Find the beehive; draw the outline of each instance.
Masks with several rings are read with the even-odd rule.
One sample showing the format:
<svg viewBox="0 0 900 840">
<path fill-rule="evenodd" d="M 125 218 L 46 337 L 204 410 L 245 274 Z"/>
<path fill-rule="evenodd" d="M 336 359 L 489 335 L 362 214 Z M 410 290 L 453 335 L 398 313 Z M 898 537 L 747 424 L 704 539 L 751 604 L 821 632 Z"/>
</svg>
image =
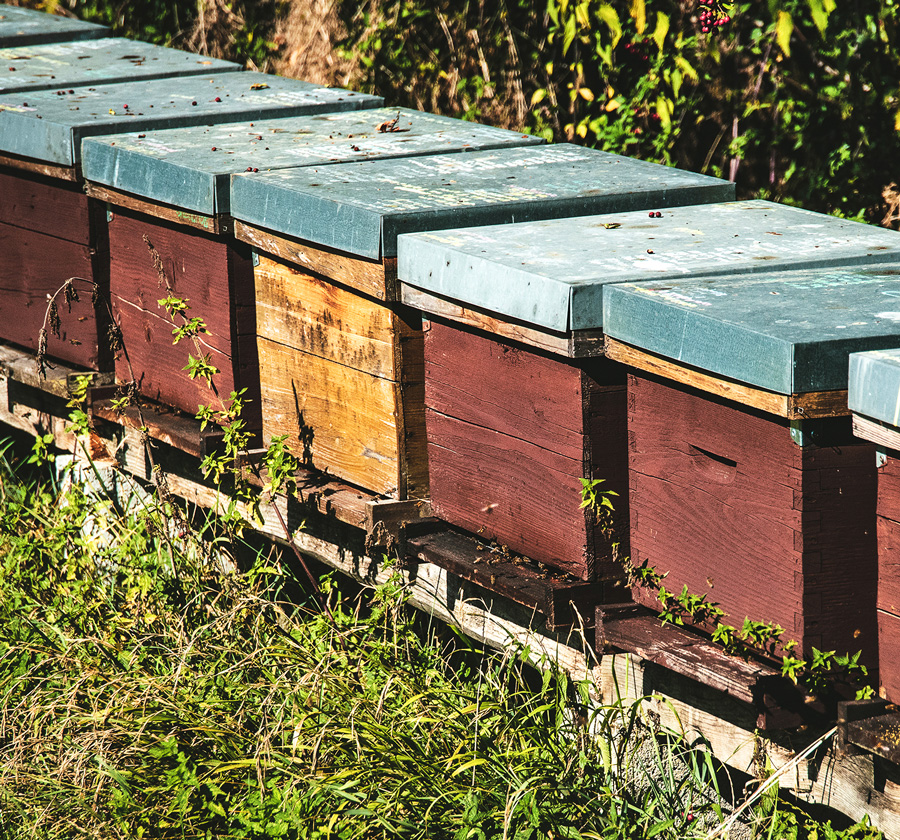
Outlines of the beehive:
<svg viewBox="0 0 900 840">
<path fill-rule="evenodd" d="M 877 592 L 880 694 L 895 704 L 900 700 L 900 432 L 900 418 L 897 407 L 900 402 L 900 350 L 883 350 L 856 353 L 850 356 L 848 403 L 853 413 L 853 425 L 856 436 L 876 444 L 877 488 L 876 525 L 878 564 Z M 879 314 L 884 318 L 896 316 L 888 301 L 882 301 L 888 307 Z"/>
<path fill-rule="evenodd" d="M 209 334 L 202 337 L 203 351 L 220 373 L 214 380 L 219 394 L 225 399 L 234 390 L 248 388 L 246 420 L 258 428 L 261 421 L 253 269 L 249 245 L 236 241 L 232 235 L 229 184 L 232 175 L 249 169 L 280 171 L 283 169 L 329 164 L 355 158 L 424 154 L 431 151 L 526 142 L 514 133 L 406 110 L 379 109 L 352 110 L 361 97 L 350 100 L 346 91 L 319 91 L 320 99 L 310 103 L 311 115 L 287 119 L 261 119 L 87 139 L 84 143 L 84 172 L 90 194 L 106 198 L 112 209 L 109 223 L 112 304 L 129 354 L 120 357 L 115 371 L 119 380 L 129 380 L 133 371 L 145 395 L 190 413 L 211 400 L 203 380 L 189 380 L 184 370 L 188 352 L 198 355 L 190 345 L 170 346 L 173 326 L 158 302 L 165 295 L 161 293 L 149 246 L 160 256 L 167 280 L 175 294 L 188 300 L 192 316 L 204 318 Z M 335 113 L 321 113 L 321 94 L 330 93 Z M 395 131 L 378 130 L 392 123 Z"/>
<path fill-rule="evenodd" d="M 740 626 L 745 618 L 778 623 L 808 657 L 813 650 L 862 651 L 869 664 L 876 665 L 875 447 L 853 438 L 847 403 L 847 359 L 850 352 L 900 343 L 900 323 L 882 317 L 884 304 L 900 291 L 896 266 L 867 263 L 841 269 L 820 268 L 755 276 L 615 285 L 608 290 L 604 304 L 609 356 L 629 363 L 629 458 L 632 558 L 669 573 L 665 588 L 703 594 L 720 603 L 730 623 Z M 655 593 L 637 590 L 637 598 L 655 604 Z"/>
<path fill-rule="evenodd" d="M 404 301 L 433 314 L 433 327 L 425 334 L 426 410 L 432 507 L 440 518 L 543 562 L 586 578 L 615 571 L 610 545 L 598 544 L 596 532 L 581 507 L 580 480 L 604 479 L 601 489 L 615 489 L 621 552 L 627 553 L 626 404 L 623 367 L 603 358 L 605 322 L 603 299 L 619 283 L 657 276 L 673 282 L 685 275 L 727 271 L 738 277 L 770 266 L 859 261 L 871 254 L 899 257 L 897 234 L 760 201 L 673 208 L 652 219 L 645 213 L 624 213 L 514 225 L 418 234 L 400 237 L 398 269 Z M 547 461 L 564 457 L 563 434 L 540 429 L 538 421 L 567 429 L 584 440 L 584 458 L 577 458 L 577 445 L 569 450 L 566 470 Z M 488 361 L 470 364 L 465 355 L 474 352 L 476 339 Z M 661 406 L 659 424 L 672 423 L 670 408 Z M 567 523 L 552 543 L 550 522 Z M 561 383 L 565 375 L 576 390 L 568 396 Z M 541 371 L 550 364 L 559 373 L 552 379 Z M 515 388 L 497 384 L 514 375 Z M 677 342 L 682 334 L 665 332 Z"/>
<path fill-rule="evenodd" d="M 143 130 L 152 125 L 188 125 L 222 118 L 226 115 L 254 117 L 264 113 L 292 113 L 373 103 L 371 99 L 291 80 L 238 72 L 237 65 L 214 61 L 217 73 L 85 87 L 34 91 L 0 96 L 0 242 L 6 257 L 0 270 L 8 301 L 22 316 L 0 324 L 0 338 L 35 350 L 48 299 L 70 276 L 83 277 L 87 282 L 79 284 L 81 299 L 69 314 L 62 306 L 61 338 L 49 338 L 49 355 L 78 366 L 95 369 L 109 364 L 104 323 L 106 315 L 106 224 L 104 207 L 85 196 L 80 183 L 80 148 L 83 137 L 93 134 Z M 201 70 L 185 64 L 184 52 L 161 50 L 153 65 L 157 73 L 178 72 L 197 75 Z M 102 299 L 94 311 L 90 289 L 92 281 L 100 287 Z"/>
<path fill-rule="evenodd" d="M 26 8 L 0 4 L 0 47 L 17 47 L 29 45 L 65 41 L 75 41 L 95 39 L 105 37 L 109 34 L 108 27 L 58 15 L 53 15 Z"/>
<path fill-rule="evenodd" d="M 233 180 L 232 207 L 238 237 L 281 261 L 261 261 L 257 274 L 258 323 L 265 437 L 284 433 L 307 462 L 370 491 L 406 497 L 424 494 L 427 488 L 423 422 L 422 337 L 417 316 L 397 305 L 396 246 L 398 234 L 410 231 L 574 215 L 602 207 L 627 207 L 731 198 L 732 184 L 573 146 L 561 145 L 479 151 L 236 176 Z M 350 335 L 355 342 L 379 344 L 387 357 L 402 360 L 399 367 L 388 368 L 381 360 L 374 364 L 364 348 L 359 353 L 341 348 Z M 331 307 L 306 306 L 306 298 L 318 300 L 322 293 L 340 302 Z M 320 332 L 337 342 L 326 348 Z M 301 330 L 291 324 L 295 318 L 309 325 Z M 284 280 L 273 279 L 280 269 Z"/>
</svg>

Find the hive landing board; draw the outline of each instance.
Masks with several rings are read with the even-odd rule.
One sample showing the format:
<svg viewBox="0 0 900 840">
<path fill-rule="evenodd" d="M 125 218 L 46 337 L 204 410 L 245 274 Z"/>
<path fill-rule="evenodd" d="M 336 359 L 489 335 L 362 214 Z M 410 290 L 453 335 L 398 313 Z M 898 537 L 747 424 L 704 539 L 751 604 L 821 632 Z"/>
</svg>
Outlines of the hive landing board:
<svg viewBox="0 0 900 840">
<path fill-rule="evenodd" d="M 604 323 L 607 336 L 715 375 L 733 379 L 783 395 L 847 389 L 849 353 L 900 346 L 900 313 L 895 311 L 900 293 L 900 264 L 875 264 L 842 268 L 822 268 L 751 275 L 717 276 L 693 280 L 673 280 L 609 285 L 604 294 Z"/>
<path fill-rule="evenodd" d="M 79 41 L 106 37 L 110 33 L 107 27 L 59 15 L 49 14 L 31 9 L 0 4 L 0 48 L 65 41 Z"/>
<path fill-rule="evenodd" d="M 240 71 L 241 67 L 234 63 L 124 38 L 102 38 L 95 40 L 0 48 L 0 95 L 25 91 L 68 89 L 81 86 L 206 73 Z"/>
<path fill-rule="evenodd" d="M 279 170 L 298 167 L 333 168 L 328 165 L 372 158 L 390 158 L 540 144 L 543 140 L 511 131 L 406 109 L 382 108 L 286 119 L 257 120 L 204 126 L 88 139 L 83 144 L 83 169 L 86 180 L 157 201 L 207 215 L 228 212 L 231 176 L 239 172 Z"/>
<path fill-rule="evenodd" d="M 298 80 L 252 72 L 227 72 L 53 90 L 34 91 L 0 96 L 0 151 L 59 165 L 70 166 L 79 163 L 81 142 L 87 136 L 172 128 L 244 119 L 253 120 L 276 116 L 282 117 L 376 107 L 382 104 L 381 98 L 335 88 L 329 88 Z"/>
<path fill-rule="evenodd" d="M 672 208 L 651 219 L 646 212 L 619 213 L 516 225 L 440 231 L 400 237 L 397 269 L 405 301 L 411 302 L 417 289 L 543 329 L 560 332 L 603 328 L 603 291 L 608 284 L 726 274 L 745 274 L 807 267 L 848 265 L 900 260 L 900 233 L 761 200 Z"/>
<path fill-rule="evenodd" d="M 568 144 L 362 163 L 338 167 L 318 167 L 236 175 L 232 181 L 232 215 L 244 222 L 364 258 L 395 257 L 397 236 L 407 232 L 566 217 L 595 212 L 731 200 L 735 186 L 722 180 Z"/>
</svg>

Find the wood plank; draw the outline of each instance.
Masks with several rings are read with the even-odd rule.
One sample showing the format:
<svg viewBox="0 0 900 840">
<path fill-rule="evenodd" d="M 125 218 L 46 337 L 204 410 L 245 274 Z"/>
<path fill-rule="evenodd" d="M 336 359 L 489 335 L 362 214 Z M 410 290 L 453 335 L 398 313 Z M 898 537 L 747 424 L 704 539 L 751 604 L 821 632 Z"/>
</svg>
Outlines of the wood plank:
<svg viewBox="0 0 900 840">
<path fill-rule="evenodd" d="M 402 299 L 404 303 L 425 313 L 454 321 L 454 322 L 561 356 L 573 356 L 572 342 L 569 335 L 540 330 L 506 318 L 495 317 L 481 310 L 464 306 L 457 302 L 424 291 L 416 287 L 402 285 Z M 603 352 L 602 340 L 596 342 L 598 354 Z"/>
<path fill-rule="evenodd" d="M 67 240 L 81 245 L 95 247 L 92 225 L 93 219 L 89 209 L 90 201 L 80 188 L 68 181 L 48 178 L 19 170 L 0 169 L 0 222 Z"/>
<path fill-rule="evenodd" d="M 877 515 L 900 523 L 900 460 L 897 456 L 897 452 L 889 449 L 885 459 L 877 469 L 878 491 Z M 856 433 L 856 428 L 854 423 L 854 433 Z"/>
<path fill-rule="evenodd" d="M 399 301 L 399 288 L 396 276 L 396 258 L 386 258 L 382 260 L 374 260 L 353 256 L 331 249 L 278 235 L 235 219 L 234 232 L 236 238 L 251 245 L 256 249 L 360 291 L 380 300 Z"/>
<path fill-rule="evenodd" d="M 900 764 L 900 715 L 894 706 L 892 712 L 847 723 L 847 739 L 849 743 L 867 750 L 895 765 Z"/>
<path fill-rule="evenodd" d="M 595 623 L 598 650 L 608 645 L 623 651 L 636 654 L 646 661 L 653 662 L 723 692 L 736 699 L 758 707 L 761 698 L 758 684 L 761 678 L 781 678 L 781 674 L 775 668 L 727 654 L 718 646 L 690 631 L 670 624 L 663 625 L 655 615 L 641 614 L 620 618 L 601 618 L 604 607 L 597 607 L 598 617 Z"/>
<path fill-rule="evenodd" d="M 94 385 L 105 385 L 112 382 L 112 376 L 110 372 L 102 373 L 68 366 L 58 362 L 48 362 L 45 377 L 41 376 L 35 354 L 26 351 L 16 347 L 0 344 L 0 371 L 5 377 L 28 386 L 68 400 L 72 391 L 75 378 L 84 376 L 88 377 Z"/>
<path fill-rule="evenodd" d="M 264 434 L 267 441 L 274 435 L 288 434 L 288 444 L 304 465 L 327 472 L 370 491 L 412 499 L 426 493 L 427 483 L 424 414 L 424 386 L 420 383 L 404 384 L 374 376 L 260 337 L 258 342 L 259 350 Z"/>
<path fill-rule="evenodd" d="M 808 419 L 848 415 L 847 390 L 788 395 L 778 394 L 707 374 L 635 348 L 606 336 L 605 349 L 607 357 L 632 367 L 733 401 L 739 404 L 789 419 Z"/>
<path fill-rule="evenodd" d="M 896 451 L 900 451 L 900 430 L 879 421 L 853 413 L 852 418 L 854 435 L 862 439 L 867 440 L 886 448 Z"/>
<path fill-rule="evenodd" d="M 148 237 L 160 258 L 170 289 L 188 302 L 187 317 L 202 317 L 209 333 L 197 336 L 202 351 L 221 372 L 212 379 L 220 398 L 227 401 L 230 391 L 247 388 L 245 418 L 252 429 L 261 425 L 257 351 L 252 319 L 241 315 L 242 309 L 253 304 L 252 262 L 229 238 L 200 233 L 188 227 L 154 219 L 130 210 L 120 210 L 109 224 L 110 248 L 110 290 L 113 313 L 121 329 L 127 357 L 121 353 L 115 367 L 118 381 L 129 381 L 132 367 L 144 396 L 194 415 L 199 404 L 218 406 L 218 401 L 201 379 L 191 380 L 184 369 L 189 357 L 198 353 L 190 339 L 173 346 L 173 323 L 158 301 L 166 296 L 166 288 L 160 279 L 144 236 Z"/>
<path fill-rule="evenodd" d="M 874 530 L 874 452 L 868 443 L 800 447 L 792 442 L 786 422 L 644 376 L 629 377 L 629 444 L 632 556 L 635 563 L 647 560 L 662 572 L 669 572 L 665 588 L 678 592 L 684 586 L 719 603 L 727 613 L 729 623 L 740 625 L 744 617 L 777 623 L 808 652 L 812 646 L 874 655 L 875 561 Z M 656 602 L 655 596 L 638 591 L 634 597 L 652 607 Z"/>
<path fill-rule="evenodd" d="M 432 506 L 437 516 L 486 540 L 495 540 L 513 551 L 585 579 L 592 579 L 600 566 L 613 563 L 610 556 L 597 556 L 593 524 L 585 510 L 580 508 L 583 461 L 568 458 L 527 441 L 426 409 Z"/>
<path fill-rule="evenodd" d="M 257 332 L 262 337 L 377 376 L 398 381 L 422 383 L 424 379 L 421 319 L 418 313 L 395 310 L 345 287 L 276 260 L 261 255 L 255 273 L 257 309 Z"/>
<path fill-rule="evenodd" d="M 5 312 L 15 313 L 15 317 L 4 318 L 0 324 L 0 340 L 8 341 L 37 352 L 40 332 L 47 310 L 48 296 L 56 293 L 70 277 L 79 277 L 88 280 L 77 285 L 80 300 L 72 303 L 71 313 L 61 296 L 58 303 L 60 322 L 60 337 L 55 337 L 48 331 L 47 353 L 50 357 L 78 367 L 100 369 L 107 366 L 109 355 L 104 339 L 101 347 L 97 318 L 102 316 L 102 308 L 95 309 L 92 303 L 90 283 L 97 279 L 101 286 L 101 294 L 105 292 L 103 278 L 96 275 L 97 256 L 88 246 L 0 223 L 0 294 Z"/>
<path fill-rule="evenodd" d="M 536 353 L 521 345 L 500 341 L 484 333 L 465 330 L 433 320 L 425 331 L 426 375 L 426 406 L 433 411 L 527 441 L 576 461 L 583 461 L 586 447 L 584 421 L 584 393 L 581 368 L 561 358 Z M 432 436 L 432 441 L 440 446 L 440 441 Z"/>
<path fill-rule="evenodd" d="M 879 609 L 877 615 L 879 638 L 879 695 L 893 703 L 900 703 L 900 615 Z"/>
<path fill-rule="evenodd" d="M 878 608 L 900 616 L 900 523 L 882 516 L 878 516 Z"/>
<path fill-rule="evenodd" d="M 80 173 L 77 167 L 55 165 L 32 159 L 0 152 L 0 166 L 7 167 L 29 173 L 47 176 L 47 177 L 71 182 L 76 182 L 80 180 Z"/>
<path fill-rule="evenodd" d="M 586 628 L 593 623 L 594 606 L 602 601 L 607 587 L 601 582 L 588 583 L 550 576 L 535 565 L 525 562 L 510 562 L 492 554 L 486 545 L 475 538 L 445 529 L 440 529 L 434 532 L 408 537 L 406 549 L 421 560 L 438 565 L 457 575 L 505 598 L 541 613 L 545 619 L 548 629 L 560 629 L 579 623 Z"/>
<path fill-rule="evenodd" d="M 109 211 L 113 213 L 122 208 L 138 212 L 157 219 L 216 235 L 230 233 L 232 229 L 232 221 L 226 214 L 211 216 L 194 212 L 123 192 L 92 182 L 86 182 L 84 188 L 88 196 L 113 206 Z"/>
</svg>

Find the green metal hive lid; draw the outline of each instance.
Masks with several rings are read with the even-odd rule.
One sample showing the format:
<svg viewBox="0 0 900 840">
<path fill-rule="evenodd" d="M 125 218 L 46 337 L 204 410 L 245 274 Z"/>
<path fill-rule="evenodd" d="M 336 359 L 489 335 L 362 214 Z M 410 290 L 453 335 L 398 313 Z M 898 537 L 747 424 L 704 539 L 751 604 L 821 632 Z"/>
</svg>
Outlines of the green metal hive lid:
<svg viewBox="0 0 900 840">
<path fill-rule="evenodd" d="M 507 226 L 444 231 L 400 237 L 397 273 L 405 289 L 417 288 L 506 318 L 557 332 L 605 328 L 602 301 L 608 284 L 731 273 L 744 274 L 783 269 L 900 260 L 900 233 L 767 202 L 755 201 L 678 207 L 663 211 L 661 218 L 649 218 L 646 212 L 621 213 Z"/>
<path fill-rule="evenodd" d="M 610 285 L 604 293 L 604 322 L 607 336 L 717 376 L 729 378 L 780 394 L 794 394 L 847 389 L 849 353 L 900 345 L 900 312 L 894 312 L 900 293 L 900 264 L 864 264 L 839 268 L 827 267 L 750 275 L 732 274 L 689 280 L 657 281 Z"/>
<path fill-rule="evenodd" d="M 256 169 L 274 175 L 283 170 L 312 167 L 319 172 L 339 168 L 331 164 L 363 159 L 406 157 L 444 152 L 543 143 L 540 139 L 514 132 L 406 109 L 385 108 L 284 119 L 254 120 L 193 127 L 88 139 L 83 142 L 83 173 L 87 180 L 196 212 L 210 214 L 228 212 L 231 175 Z"/>
<path fill-rule="evenodd" d="M 81 142 L 87 136 L 162 129 L 244 119 L 248 120 L 376 107 L 382 104 L 381 98 L 335 88 L 327 88 L 298 80 L 252 72 L 220 73 L 136 81 L 60 90 L 31 91 L 0 96 L 0 151 L 69 167 L 79 162 Z"/>
<path fill-rule="evenodd" d="M 848 404 L 851 411 L 874 419 L 894 427 L 900 428 L 900 349 L 885 349 L 881 350 L 855 353 L 850 356 Z M 887 313 L 900 322 L 900 311 L 892 311 Z M 900 338 L 893 346 L 900 346 Z"/>
<path fill-rule="evenodd" d="M 535 148 L 520 148 L 344 165 L 238 175 L 232 179 L 232 214 L 237 218 L 272 231 L 366 258 L 392 257 L 397 253 L 397 236 L 402 233 L 573 216 L 602 211 L 731 200 L 735 186 L 720 180 L 573 145 L 562 144 Z M 461 238 L 477 236 L 471 231 L 459 234 Z"/>
<path fill-rule="evenodd" d="M 107 27 L 62 16 L 49 14 L 26 8 L 0 4 L 0 47 L 10 47 L 66 41 L 75 41 L 102 38 L 109 34 Z"/>
<path fill-rule="evenodd" d="M 240 66 L 233 63 L 124 38 L 103 38 L 95 40 L 0 48 L 0 95 L 23 91 L 68 89 L 80 85 L 93 85 L 133 80 L 241 70 Z"/>
</svg>

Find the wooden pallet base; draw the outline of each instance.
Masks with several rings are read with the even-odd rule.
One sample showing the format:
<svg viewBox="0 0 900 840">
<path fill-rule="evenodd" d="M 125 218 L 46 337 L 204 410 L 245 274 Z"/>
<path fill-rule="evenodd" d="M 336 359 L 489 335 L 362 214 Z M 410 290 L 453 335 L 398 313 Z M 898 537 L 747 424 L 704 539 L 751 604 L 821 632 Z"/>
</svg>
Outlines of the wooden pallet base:
<svg viewBox="0 0 900 840">
<path fill-rule="evenodd" d="M 825 726 L 829 721 L 825 705 L 796 687 L 773 666 L 729 655 L 707 638 L 686 628 L 663 623 L 650 610 L 635 604 L 597 606 L 595 625 L 596 645 L 599 651 L 613 649 L 634 653 L 644 660 L 699 682 L 753 708 L 758 729 L 766 731 L 796 729 L 800 727 Z"/>
<path fill-rule="evenodd" d="M 397 501 L 379 498 L 314 470 L 300 470 L 296 476 L 298 488 L 298 502 L 320 514 L 364 530 L 368 546 L 391 549 L 396 544 L 400 529 L 405 523 L 431 514 L 428 500 Z M 129 407 L 122 414 L 113 411 L 109 399 L 114 387 L 93 390 L 89 395 L 91 416 L 94 420 L 121 427 L 133 449 L 143 449 L 141 428 L 145 426 L 149 439 L 201 460 L 221 446 L 222 432 L 216 429 L 201 430 L 199 421 L 168 409 L 145 401 L 141 408 Z M 255 480 L 252 466 L 262 450 L 251 450 L 244 462 L 245 473 L 251 482 Z M 131 466 L 142 478 L 149 479 L 146 467 L 138 467 L 145 455 L 141 451 Z"/>
<path fill-rule="evenodd" d="M 517 561 L 496 553 L 476 538 L 448 528 L 435 520 L 414 527 L 431 529 L 424 533 L 412 534 L 413 526 L 407 528 L 405 544 L 407 555 L 439 566 L 460 577 L 504 598 L 540 613 L 549 629 L 558 630 L 572 626 L 586 628 L 593 624 L 595 606 L 611 596 L 620 600 L 625 591 L 613 581 L 584 582 L 567 575 L 545 571 L 529 561 Z"/>
</svg>

